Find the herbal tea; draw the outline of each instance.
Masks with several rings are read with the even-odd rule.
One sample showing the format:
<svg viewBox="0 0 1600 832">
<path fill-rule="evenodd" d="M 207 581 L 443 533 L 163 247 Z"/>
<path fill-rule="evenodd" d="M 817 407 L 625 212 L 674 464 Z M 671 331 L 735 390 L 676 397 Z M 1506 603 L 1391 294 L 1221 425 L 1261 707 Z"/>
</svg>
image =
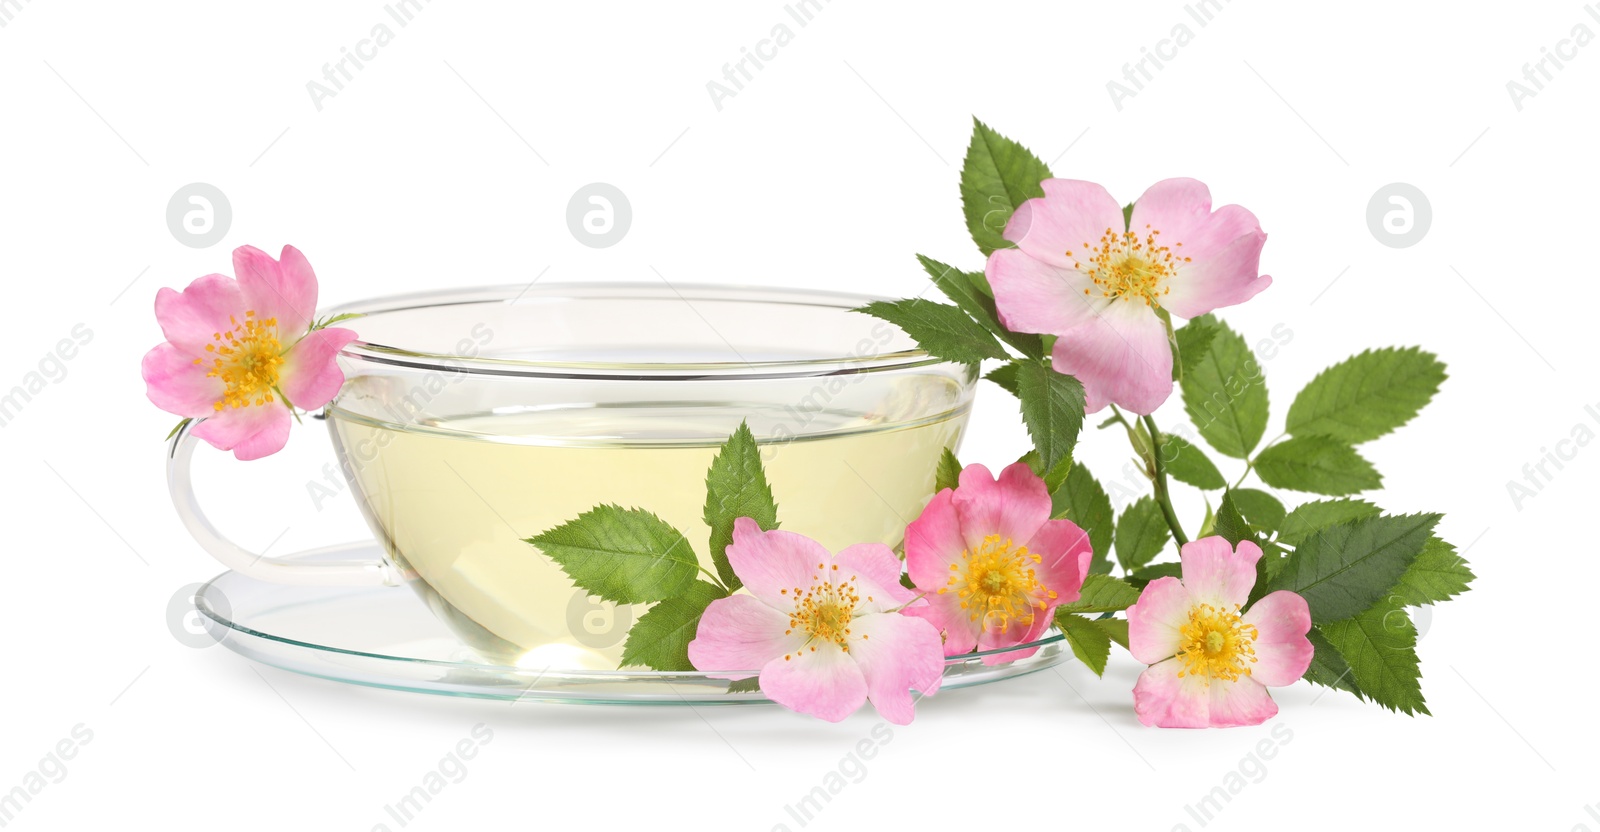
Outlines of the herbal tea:
<svg viewBox="0 0 1600 832">
<path fill-rule="evenodd" d="M 639 404 L 502 412 L 397 425 L 330 407 L 330 422 L 363 511 L 397 563 L 415 571 L 423 598 L 468 644 L 488 659 L 534 667 L 616 669 L 628 629 L 647 607 L 615 607 L 575 588 L 561 569 L 525 540 L 604 502 L 650 510 L 686 534 L 704 566 L 712 571 L 703 516 L 705 471 L 723 440 L 745 419 L 758 437 L 787 436 L 798 412 L 792 407 L 699 403 Z M 918 419 L 896 419 L 892 412 L 805 411 L 802 435 L 787 441 L 762 440 L 763 458 L 783 528 L 807 534 L 834 551 L 864 540 L 896 545 L 933 492 L 935 468 L 942 449 L 956 447 L 966 414 L 966 404 L 957 409 Z M 952 379 L 926 375 L 895 395 L 923 402 L 959 399 Z"/>
</svg>

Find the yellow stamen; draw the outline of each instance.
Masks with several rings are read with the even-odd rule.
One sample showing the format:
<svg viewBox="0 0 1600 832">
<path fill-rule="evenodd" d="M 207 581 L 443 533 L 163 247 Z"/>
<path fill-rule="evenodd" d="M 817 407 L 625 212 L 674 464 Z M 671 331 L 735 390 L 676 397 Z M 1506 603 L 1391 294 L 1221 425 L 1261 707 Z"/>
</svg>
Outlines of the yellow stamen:
<svg viewBox="0 0 1600 832">
<path fill-rule="evenodd" d="M 1043 561 L 1040 557 L 1029 552 L 1025 545 L 1017 545 L 1011 540 L 990 534 L 975 550 L 966 550 L 961 553 L 962 563 L 950 565 L 953 572 L 948 585 L 937 590 L 937 595 L 953 591 L 958 595 L 960 608 L 969 611 L 969 621 L 982 621 L 985 627 L 997 626 L 999 632 L 1007 632 L 1013 623 L 1024 628 L 1032 625 L 1038 610 L 1048 608 L 1048 601 L 1057 597 L 1057 593 L 1041 584 L 1035 566 Z"/>
<path fill-rule="evenodd" d="M 214 333 L 214 344 L 206 344 L 206 350 L 215 356 L 206 377 L 221 379 L 225 386 L 222 397 L 212 404 L 215 411 L 268 404 L 275 401 L 274 392 L 279 382 L 283 349 L 278 337 L 276 318 L 257 319 L 255 311 L 247 311 L 243 324 L 231 316 L 232 330 Z"/>
<path fill-rule="evenodd" d="M 1177 657 L 1183 665 L 1178 676 L 1197 675 L 1208 679 L 1236 680 L 1241 676 L 1249 676 L 1252 672 L 1249 666 L 1257 661 L 1253 644 L 1259 634 L 1255 626 L 1243 623 L 1237 605 L 1231 609 L 1220 609 L 1204 603 L 1189 610 L 1189 621 L 1180 628 L 1180 646 Z"/>
<path fill-rule="evenodd" d="M 1180 256 L 1157 240 L 1161 232 L 1146 224 L 1144 237 L 1133 231 L 1116 232 L 1113 228 L 1107 228 L 1098 244 L 1083 243 L 1083 251 L 1076 256 L 1071 249 L 1066 252 L 1067 257 L 1073 259 L 1074 268 L 1087 274 L 1102 296 L 1114 300 L 1137 301 L 1151 307 L 1159 307 L 1161 298 L 1170 293 L 1170 279 L 1175 275 L 1180 264 L 1189 262 L 1190 258 Z M 1085 295 L 1091 295 L 1091 289 L 1085 289 Z"/>
</svg>

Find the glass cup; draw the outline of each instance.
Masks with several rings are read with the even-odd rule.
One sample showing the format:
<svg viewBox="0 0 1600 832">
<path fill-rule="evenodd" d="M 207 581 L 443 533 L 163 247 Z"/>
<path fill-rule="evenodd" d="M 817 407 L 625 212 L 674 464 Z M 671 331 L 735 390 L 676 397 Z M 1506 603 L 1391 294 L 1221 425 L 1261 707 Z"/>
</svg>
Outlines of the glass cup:
<svg viewBox="0 0 1600 832">
<path fill-rule="evenodd" d="M 397 296 L 351 304 L 328 311 L 363 315 L 349 325 L 361 334 L 338 356 L 347 383 L 324 412 L 343 473 L 387 557 L 365 562 L 263 557 L 227 541 L 199 510 L 188 468 L 197 441 L 187 428 L 174 437 L 167 470 L 174 502 L 188 529 L 209 552 L 235 571 L 263 581 L 309 585 L 409 585 L 465 643 L 489 661 L 539 667 L 616 669 L 628 630 L 645 607 L 615 606 L 583 591 L 527 540 L 604 502 L 651 511 L 686 535 L 710 571 L 705 474 L 720 445 L 744 421 L 757 439 L 783 528 L 811 536 L 833 551 L 864 540 L 896 546 L 933 492 L 939 455 L 960 442 L 977 378 L 975 367 L 932 359 L 896 326 L 851 310 L 875 298 L 803 290 L 667 285 L 663 283 L 497 287 Z"/>
</svg>

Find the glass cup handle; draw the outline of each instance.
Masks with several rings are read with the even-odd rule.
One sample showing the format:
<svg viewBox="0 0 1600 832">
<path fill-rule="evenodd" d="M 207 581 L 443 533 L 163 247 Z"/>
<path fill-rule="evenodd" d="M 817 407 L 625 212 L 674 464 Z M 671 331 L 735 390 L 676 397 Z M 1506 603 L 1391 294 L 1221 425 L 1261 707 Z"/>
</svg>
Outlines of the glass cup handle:
<svg viewBox="0 0 1600 832">
<path fill-rule="evenodd" d="M 402 572 L 386 560 L 310 561 L 269 557 L 244 549 L 222 535 L 200 509 L 191 481 L 191 462 L 194 449 L 201 441 L 190 432 L 195 423 L 191 422 L 184 425 L 174 436 L 169 446 L 167 476 L 170 494 L 179 517 L 195 540 L 211 555 L 230 569 L 254 579 L 272 583 L 311 586 L 397 586 L 406 582 Z M 318 551 L 331 551 L 349 546 L 339 546 Z"/>
</svg>

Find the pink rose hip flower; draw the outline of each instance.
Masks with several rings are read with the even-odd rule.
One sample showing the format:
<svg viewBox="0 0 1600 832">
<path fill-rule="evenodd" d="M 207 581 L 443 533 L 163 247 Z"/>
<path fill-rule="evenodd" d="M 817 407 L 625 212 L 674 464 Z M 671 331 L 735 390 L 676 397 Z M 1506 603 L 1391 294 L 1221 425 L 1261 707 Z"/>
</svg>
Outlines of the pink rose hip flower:
<svg viewBox="0 0 1600 832">
<path fill-rule="evenodd" d="M 727 672 L 759 670 L 760 689 L 772 700 L 791 709 L 832 722 L 841 721 L 870 699 L 881 716 L 893 724 L 905 725 L 913 719 L 912 687 L 931 696 L 941 684 L 944 662 L 937 631 L 927 622 L 894 611 L 915 599 L 915 594 L 899 584 L 900 562 L 883 544 L 856 544 L 832 555 L 817 541 L 788 531 L 762 531 L 755 520 L 741 517 L 735 523 L 733 541 L 725 550 L 730 564 L 748 592 L 718 599 L 709 604 L 688 647 L 688 658 L 697 669 L 731 678 L 748 678 L 749 673 Z"/>
<path fill-rule="evenodd" d="M 237 280 L 216 273 L 197 278 L 181 293 L 165 287 L 159 291 L 154 308 L 166 341 L 147 352 L 141 366 L 149 399 L 161 409 L 189 419 L 201 419 L 192 432 L 219 449 L 232 451 L 239 460 L 257 459 L 277 452 L 286 444 L 294 407 L 312 411 L 329 403 L 345 381 L 335 359 L 338 352 L 357 336 L 352 330 L 337 328 L 313 329 L 318 283 L 309 263 L 297 249 L 285 245 L 278 261 L 253 246 L 242 246 L 232 253 Z"/>
<path fill-rule="evenodd" d="M 1057 335 L 1053 350 L 1054 369 L 1077 377 L 1084 385 L 1089 413 L 1113 403 L 1145 416 L 1155 411 L 1172 393 L 1172 355 L 1159 309 L 1187 319 L 1244 302 L 1270 285 L 1271 277 L 1258 274 L 1259 257 L 1266 238 L 1252 212 L 1233 204 L 1212 211 L 1209 191 L 1202 182 L 1178 178 L 1154 183 L 1134 204 L 1130 220 L 1125 224 L 1121 205 L 1099 184 L 1054 178 L 1041 183 L 1046 196 L 1028 200 L 1015 210 L 1002 235 L 1017 247 L 993 251 L 985 268 L 1002 322 L 1013 331 Z"/>
<path fill-rule="evenodd" d="M 1182 579 L 1163 577 L 1148 583 L 1136 604 L 1127 610 L 1130 654 L 1150 666 L 1140 675 L 1134 690 L 1135 710 L 1142 724 L 1161 727 L 1224 727 L 1258 725 L 1278 713 L 1266 687 L 1290 685 L 1304 675 L 1315 651 L 1306 636 L 1312 624 L 1307 602 L 1293 591 L 1276 591 L 1265 596 L 1241 614 L 1256 579 L 1256 564 L 1263 552 L 1256 544 L 1242 540 L 1236 549 L 1218 535 L 1186 543 L 1181 550 Z"/>
<path fill-rule="evenodd" d="M 1024 462 L 1005 467 L 997 481 L 985 466 L 972 464 L 961 471 L 958 488 L 941 490 L 906 531 L 906 558 L 909 575 L 929 603 L 906 610 L 906 614 L 926 618 L 943 632 L 945 655 L 1000 649 L 1038 640 L 1051 624 L 1056 605 L 1077 600 L 1093 554 L 1087 534 L 1070 520 L 1050 519 L 1051 502 L 1046 485 Z M 999 664 L 1031 656 L 1037 648 L 984 657 L 985 664 Z"/>
</svg>

